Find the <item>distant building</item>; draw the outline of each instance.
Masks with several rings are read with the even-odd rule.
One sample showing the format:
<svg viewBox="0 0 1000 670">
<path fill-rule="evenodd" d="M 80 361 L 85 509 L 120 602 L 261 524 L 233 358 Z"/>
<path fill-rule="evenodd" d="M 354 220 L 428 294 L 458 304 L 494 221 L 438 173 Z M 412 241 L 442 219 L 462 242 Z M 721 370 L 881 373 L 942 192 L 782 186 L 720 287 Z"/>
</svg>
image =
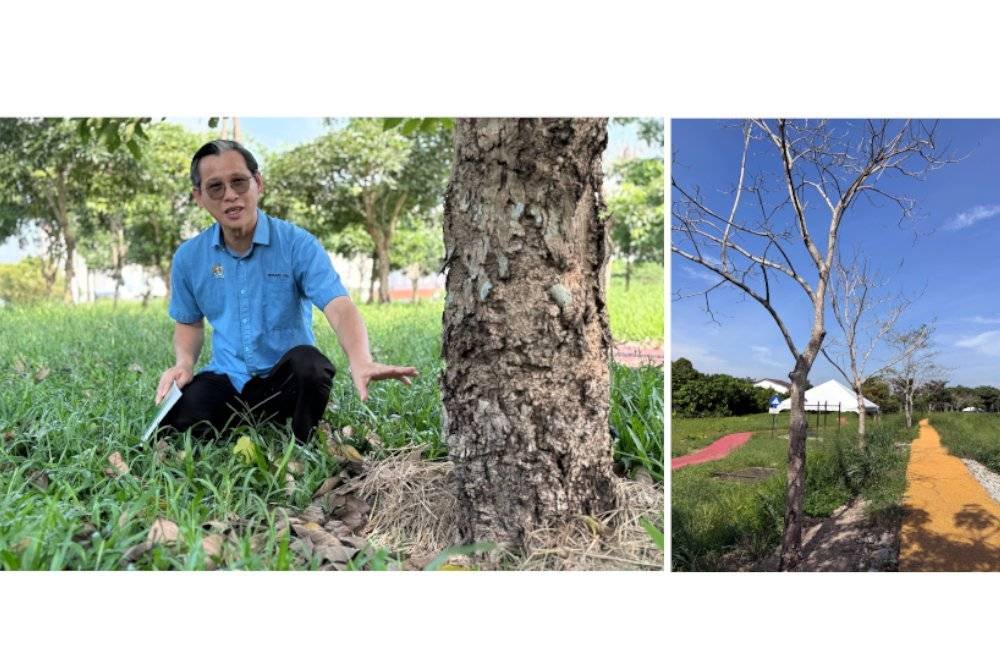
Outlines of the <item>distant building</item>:
<svg viewBox="0 0 1000 670">
<path fill-rule="evenodd" d="M 773 390 L 779 393 L 789 393 L 790 389 L 790 383 L 779 380 L 766 378 L 755 381 L 754 386 L 757 387 L 764 388 Z"/>
</svg>

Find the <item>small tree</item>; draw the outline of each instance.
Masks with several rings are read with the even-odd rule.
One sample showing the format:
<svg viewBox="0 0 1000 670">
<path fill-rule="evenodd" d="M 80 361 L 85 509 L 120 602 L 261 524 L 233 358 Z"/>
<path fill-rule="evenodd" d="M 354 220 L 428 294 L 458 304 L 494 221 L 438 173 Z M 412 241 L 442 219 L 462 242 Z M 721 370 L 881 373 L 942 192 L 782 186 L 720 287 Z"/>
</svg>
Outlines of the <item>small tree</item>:
<svg viewBox="0 0 1000 670">
<path fill-rule="evenodd" d="M 895 394 L 899 397 L 906 419 L 907 428 L 912 427 L 912 419 L 915 395 L 924 383 L 939 375 L 943 371 L 933 360 L 934 353 L 931 343 L 933 326 L 924 324 L 914 329 L 893 335 L 889 340 L 889 344 L 898 355 L 898 363 L 887 371 L 890 383 Z"/>
<path fill-rule="evenodd" d="M 426 220 L 412 216 L 405 219 L 397 234 L 397 240 L 393 248 L 391 259 L 393 269 L 404 269 L 412 284 L 412 301 L 415 305 L 418 300 L 419 280 L 424 276 L 436 272 L 440 269 L 444 254 L 444 245 L 440 219 L 430 218 Z"/>
<path fill-rule="evenodd" d="M 612 220 L 611 235 L 616 254 L 625 261 L 626 291 L 630 286 L 633 264 L 641 261 L 663 263 L 664 217 L 663 160 L 657 159 L 630 159 L 619 161 L 612 167 L 611 176 L 619 182 L 611 189 L 607 204 Z"/>
<path fill-rule="evenodd" d="M 910 304 L 909 300 L 901 296 L 894 297 L 880 291 L 888 284 L 870 266 L 869 261 L 856 253 L 851 262 L 846 264 L 839 258 L 835 262 L 830 291 L 833 315 L 843 339 L 829 341 L 821 350 L 825 358 L 834 366 L 855 392 L 858 409 L 858 450 L 864 449 L 867 413 L 865 409 L 864 382 L 867 376 L 877 375 L 893 366 L 909 353 L 908 348 L 897 349 L 874 370 L 865 371 L 875 350 L 891 333 L 901 315 Z"/>
</svg>

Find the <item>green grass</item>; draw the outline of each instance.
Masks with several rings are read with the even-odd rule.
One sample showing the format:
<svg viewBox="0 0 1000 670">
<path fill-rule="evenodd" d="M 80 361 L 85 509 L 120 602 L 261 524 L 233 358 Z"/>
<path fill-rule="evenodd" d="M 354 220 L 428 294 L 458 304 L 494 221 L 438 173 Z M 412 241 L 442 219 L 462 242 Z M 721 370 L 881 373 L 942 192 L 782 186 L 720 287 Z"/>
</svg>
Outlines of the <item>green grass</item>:
<svg viewBox="0 0 1000 670">
<path fill-rule="evenodd" d="M 608 292 L 608 303 L 610 324 L 613 336 L 616 341 L 642 341 L 654 343 L 662 343 L 664 336 L 664 269 L 662 264 L 645 263 L 634 268 L 629 288 L 625 289 L 624 268 L 620 262 L 613 262 L 612 267 L 612 277 Z"/>
<path fill-rule="evenodd" d="M 768 555 L 779 543 L 783 527 L 788 442 L 783 432 L 773 439 L 769 430 L 757 434 L 745 445 L 723 460 L 673 470 L 671 492 L 672 520 L 672 562 L 676 570 L 715 570 L 728 568 L 727 555 L 739 556 L 739 561 L 755 561 Z M 886 513 L 899 506 L 905 487 L 905 473 L 909 450 L 896 444 L 911 441 L 916 435 L 915 429 L 906 430 L 902 416 L 888 416 L 880 425 L 869 425 L 867 453 L 857 450 L 856 423 L 850 422 L 840 430 L 824 430 L 822 439 L 807 442 L 807 473 L 805 511 L 809 516 L 824 517 L 859 494 L 871 500 L 870 513 Z M 713 473 L 727 473 L 750 467 L 774 468 L 775 475 L 753 484 L 739 483 L 714 477 Z"/>
<path fill-rule="evenodd" d="M 743 432 L 771 431 L 772 415 L 765 413 L 730 417 L 681 418 L 671 417 L 671 457 L 678 457 L 707 446 L 717 439 L 730 433 Z M 788 412 L 777 416 L 775 424 L 779 430 L 783 428 L 787 433 Z"/>
<path fill-rule="evenodd" d="M 145 310 L 131 303 L 112 309 L 108 303 L 67 308 L 58 304 L 0 311 L 0 567 L 7 569 L 120 569 L 123 552 L 144 540 L 152 523 L 160 516 L 178 523 L 180 534 L 177 547 L 153 549 L 134 564 L 139 569 L 198 569 L 206 566 L 201 541 L 211 530 L 208 521 L 244 520 L 237 553 L 226 560 L 223 567 L 249 569 L 311 569 L 317 562 L 301 562 L 273 530 L 275 506 L 302 508 L 322 481 L 337 470 L 337 462 L 316 446 L 296 447 L 285 428 L 269 425 L 241 429 L 261 447 L 269 462 L 244 464 L 231 451 L 240 432 L 215 443 L 176 438 L 165 460 L 138 442 L 150 414 L 159 374 L 173 363 L 171 322 L 161 301 Z M 441 302 L 362 307 L 376 358 L 384 362 L 418 366 L 420 376 L 410 388 L 397 383 L 372 384 L 367 405 L 358 400 L 346 370 L 346 360 L 329 327 L 317 312 L 313 317 L 318 346 L 331 357 L 338 371 L 330 399 L 336 409 L 326 415 L 333 427 L 352 426 L 354 447 L 377 458 L 405 445 L 424 444 L 424 458 L 441 459 L 447 455 L 440 432 Z M 620 434 L 616 458 L 628 468 L 641 464 L 662 481 L 663 465 L 662 424 L 663 373 L 661 369 L 630 370 L 614 364 L 612 422 Z M 282 465 L 292 458 L 304 465 L 291 496 L 286 491 Z M 119 451 L 131 470 L 118 478 L 105 475 L 109 455 Z M 50 483 L 44 491 L 31 482 L 38 472 L 45 472 Z M 250 546 L 253 533 L 263 529 L 263 546 Z M 208 337 L 201 364 L 210 358 Z"/>
<path fill-rule="evenodd" d="M 962 458 L 974 459 L 994 472 L 1000 473 L 1000 415 L 956 412 L 936 412 L 929 415 L 931 426 L 938 431 L 942 444 L 953 454 Z"/>
</svg>

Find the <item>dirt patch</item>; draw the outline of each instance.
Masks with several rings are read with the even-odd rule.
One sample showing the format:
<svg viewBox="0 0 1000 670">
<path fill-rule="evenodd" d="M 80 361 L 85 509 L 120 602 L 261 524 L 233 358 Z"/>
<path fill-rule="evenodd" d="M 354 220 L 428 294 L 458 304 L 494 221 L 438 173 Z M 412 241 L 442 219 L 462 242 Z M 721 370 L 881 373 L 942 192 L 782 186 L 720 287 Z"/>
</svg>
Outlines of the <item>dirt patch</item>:
<svg viewBox="0 0 1000 670">
<path fill-rule="evenodd" d="M 624 342 L 613 344 L 613 358 L 618 363 L 630 367 L 653 366 L 662 366 L 664 362 L 664 350 L 662 345 L 656 346 L 644 343 Z"/>
<path fill-rule="evenodd" d="M 866 514 L 867 501 L 859 498 L 839 508 L 828 518 L 805 517 L 803 538 L 803 559 L 795 571 L 804 572 L 894 572 L 898 570 L 899 534 L 902 511 L 893 511 L 870 515 Z M 776 549 L 773 554 L 760 561 L 747 561 L 744 552 L 734 552 L 725 558 L 726 569 L 741 571 L 778 571 L 780 549 Z"/>
</svg>

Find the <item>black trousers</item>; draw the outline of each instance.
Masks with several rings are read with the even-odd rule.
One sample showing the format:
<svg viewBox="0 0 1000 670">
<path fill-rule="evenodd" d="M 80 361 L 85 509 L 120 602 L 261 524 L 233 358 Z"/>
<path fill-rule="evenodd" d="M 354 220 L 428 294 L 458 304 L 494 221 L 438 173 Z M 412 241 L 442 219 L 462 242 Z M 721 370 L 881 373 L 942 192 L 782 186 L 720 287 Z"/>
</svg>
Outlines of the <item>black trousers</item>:
<svg viewBox="0 0 1000 670">
<path fill-rule="evenodd" d="M 245 386 L 242 392 L 237 392 L 226 375 L 210 372 L 199 373 L 182 390 L 182 397 L 164 419 L 160 428 L 171 428 L 181 433 L 192 428 L 192 434 L 200 438 L 223 433 L 228 429 L 252 419 L 259 421 L 273 420 L 283 424 L 291 417 L 294 435 L 299 442 L 306 443 L 323 415 L 330 395 L 335 370 L 332 362 L 315 347 L 308 345 L 299 345 L 286 352 L 266 377 L 254 377 Z"/>
</svg>

